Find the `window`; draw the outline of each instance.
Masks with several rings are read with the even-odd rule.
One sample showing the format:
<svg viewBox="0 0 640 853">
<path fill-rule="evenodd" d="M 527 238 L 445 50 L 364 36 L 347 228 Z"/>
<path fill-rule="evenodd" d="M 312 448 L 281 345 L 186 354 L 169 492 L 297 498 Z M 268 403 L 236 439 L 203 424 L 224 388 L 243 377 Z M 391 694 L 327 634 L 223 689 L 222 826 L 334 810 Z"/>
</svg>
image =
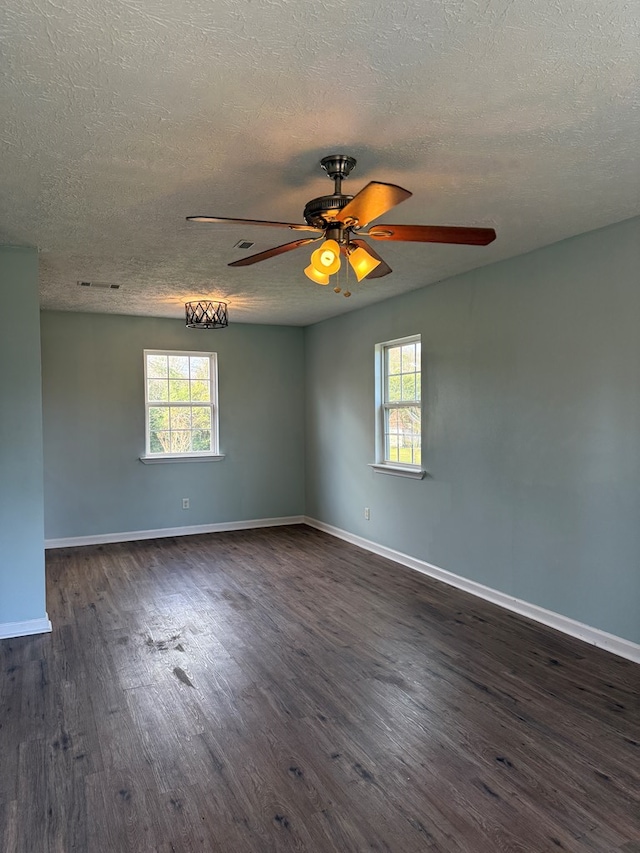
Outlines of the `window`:
<svg viewBox="0 0 640 853">
<path fill-rule="evenodd" d="M 393 473 L 403 473 L 409 476 L 425 476 L 422 467 L 421 385 L 421 340 L 419 335 L 379 344 L 376 348 L 377 399 L 376 449 L 376 470 L 387 470 Z"/>
<path fill-rule="evenodd" d="M 218 456 L 217 364 L 216 353 L 164 351 L 144 350 L 146 429 L 146 459 L 163 459 L 210 457 Z"/>
</svg>

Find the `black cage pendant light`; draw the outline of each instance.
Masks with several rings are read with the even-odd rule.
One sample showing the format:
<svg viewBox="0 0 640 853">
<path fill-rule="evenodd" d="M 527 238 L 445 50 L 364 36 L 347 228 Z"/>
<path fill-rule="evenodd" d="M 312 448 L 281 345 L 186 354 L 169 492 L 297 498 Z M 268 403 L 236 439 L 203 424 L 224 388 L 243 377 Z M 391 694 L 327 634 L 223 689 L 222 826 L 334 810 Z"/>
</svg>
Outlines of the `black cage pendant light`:
<svg viewBox="0 0 640 853">
<path fill-rule="evenodd" d="M 224 328 L 228 326 L 228 318 L 227 303 L 223 302 L 203 301 L 194 301 L 185 304 L 186 326 L 193 329 L 213 329 Z"/>
</svg>

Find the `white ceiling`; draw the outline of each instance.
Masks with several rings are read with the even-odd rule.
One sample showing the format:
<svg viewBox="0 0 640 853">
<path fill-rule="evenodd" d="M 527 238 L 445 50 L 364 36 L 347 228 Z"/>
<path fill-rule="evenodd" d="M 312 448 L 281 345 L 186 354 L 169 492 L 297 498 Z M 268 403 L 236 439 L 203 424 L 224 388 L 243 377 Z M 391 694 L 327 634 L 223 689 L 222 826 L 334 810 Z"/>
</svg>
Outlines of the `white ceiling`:
<svg viewBox="0 0 640 853">
<path fill-rule="evenodd" d="M 0 30 L 0 243 L 35 245 L 41 248 L 41 299 L 43 308 L 181 317 L 185 300 L 206 295 L 227 298 L 232 322 L 307 324 L 640 213 L 639 139 L 640 33 L 638 3 L 616 0 L 238 0 L 4 0 Z M 354 287 L 350 300 L 308 281 L 302 273 L 310 252 L 307 247 L 251 267 L 230 269 L 226 263 L 296 238 L 290 230 L 186 223 L 185 215 L 206 214 L 303 222 L 302 208 L 310 198 L 330 193 L 333 186 L 318 166 L 319 157 L 335 152 L 355 156 L 359 163 L 343 190 L 353 194 L 371 179 L 401 184 L 415 195 L 379 222 L 494 226 L 499 238 L 487 248 L 400 243 L 374 245 L 394 270 L 393 275 Z M 120 284 L 120 291 L 78 288 L 78 279 Z M 241 238 L 256 243 L 248 253 L 233 247 Z"/>
</svg>

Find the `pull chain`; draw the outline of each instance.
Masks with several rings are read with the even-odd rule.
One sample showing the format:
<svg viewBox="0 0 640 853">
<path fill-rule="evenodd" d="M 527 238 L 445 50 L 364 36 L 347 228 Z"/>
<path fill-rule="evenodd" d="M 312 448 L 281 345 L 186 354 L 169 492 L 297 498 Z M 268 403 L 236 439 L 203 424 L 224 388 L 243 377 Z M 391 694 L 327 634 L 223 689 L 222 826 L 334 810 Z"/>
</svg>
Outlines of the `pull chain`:
<svg viewBox="0 0 640 853">
<path fill-rule="evenodd" d="M 347 260 L 346 267 L 346 288 L 342 294 L 347 298 L 351 296 L 351 292 L 349 290 L 349 269 L 350 265 L 348 262 L 348 253 L 345 260 Z M 348 251 L 348 241 L 347 243 L 347 253 Z"/>
</svg>

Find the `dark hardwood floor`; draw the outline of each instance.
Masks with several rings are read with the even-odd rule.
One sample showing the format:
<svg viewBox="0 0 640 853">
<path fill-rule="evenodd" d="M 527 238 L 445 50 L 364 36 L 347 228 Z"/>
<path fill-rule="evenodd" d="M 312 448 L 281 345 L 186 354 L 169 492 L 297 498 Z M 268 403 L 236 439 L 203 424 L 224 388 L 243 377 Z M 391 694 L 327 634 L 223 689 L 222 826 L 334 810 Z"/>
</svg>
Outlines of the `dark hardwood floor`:
<svg viewBox="0 0 640 853">
<path fill-rule="evenodd" d="M 305 526 L 52 551 L 47 556 L 48 606 L 54 629 L 51 635 L 0 641 L 0 850 L 4 853 L 151 853 L 307 851 L 477 852 L 640 851 L 640 670 L 638 666 L 537 625 Z"/>
</svg>

